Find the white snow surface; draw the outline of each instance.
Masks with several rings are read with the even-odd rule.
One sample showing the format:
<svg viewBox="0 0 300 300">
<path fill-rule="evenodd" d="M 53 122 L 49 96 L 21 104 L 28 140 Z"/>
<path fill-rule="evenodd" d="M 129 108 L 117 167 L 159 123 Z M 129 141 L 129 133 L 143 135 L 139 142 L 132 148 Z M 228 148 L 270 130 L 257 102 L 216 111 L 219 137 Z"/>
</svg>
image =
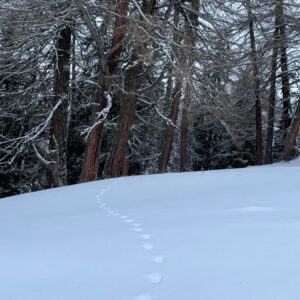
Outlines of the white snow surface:
<svg viewBox="0 0 300 300">
<path fill-rule="evenodd" d="M 300 159 L 290 163 L 284 163 L 268 166 L 228 170 L 130 177 L 100 181 L 21 195 L 0 200 L 0 300 L 178 300 L 300 300 Z"/>
</svg>

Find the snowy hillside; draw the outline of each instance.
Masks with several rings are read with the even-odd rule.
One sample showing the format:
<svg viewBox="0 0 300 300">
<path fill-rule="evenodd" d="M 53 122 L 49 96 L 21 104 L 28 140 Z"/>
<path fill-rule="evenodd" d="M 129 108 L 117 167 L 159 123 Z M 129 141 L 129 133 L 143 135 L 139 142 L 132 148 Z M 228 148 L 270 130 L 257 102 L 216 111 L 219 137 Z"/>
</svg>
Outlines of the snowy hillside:
<svg viewBox="0 0 300 300">
<path fill-rule="evenodd" d="M 300 160 L 287 164 L 231 170 L 133 177 L 102 181 L 34 193 L 0 200 L 0 300 L 7 300 L 210 300 L 295 300 L 300 298 Z"/>
</svg>

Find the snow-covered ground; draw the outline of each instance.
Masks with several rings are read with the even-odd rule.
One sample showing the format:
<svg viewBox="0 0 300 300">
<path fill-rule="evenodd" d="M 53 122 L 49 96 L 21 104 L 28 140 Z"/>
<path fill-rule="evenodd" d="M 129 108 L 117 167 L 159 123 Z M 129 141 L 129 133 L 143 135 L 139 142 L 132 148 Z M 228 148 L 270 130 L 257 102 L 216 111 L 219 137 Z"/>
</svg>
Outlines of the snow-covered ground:
<svg viewBox="0 0 300 300">
<path fill-rule="evenodd" d="M 151 300 L 293 300 L 300 299 L 300 160 L 291 163 L 243 169 L 133 177 L 101 181 L 23 195 L 0 200 L 0 300 Z"/>
</svg>

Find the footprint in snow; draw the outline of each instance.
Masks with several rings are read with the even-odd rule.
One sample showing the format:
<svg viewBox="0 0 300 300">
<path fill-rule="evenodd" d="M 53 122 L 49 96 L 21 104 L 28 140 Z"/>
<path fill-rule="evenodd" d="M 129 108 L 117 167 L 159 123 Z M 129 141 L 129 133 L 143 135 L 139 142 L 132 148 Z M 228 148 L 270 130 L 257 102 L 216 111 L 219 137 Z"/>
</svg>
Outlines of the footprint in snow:
<svg viewBox="0 0 300 300">
<path fill-rule="evenodd" d="M 147 277 L 148 281 L 154 284 L 157 284 L 161 282 L 163 277 L 162 276 L 160 273 L 156 272 L 155 273 L 151 273 L 147 275 Z"/>
<path fill-rule="evenodd" d="M 152 300 L 153 298 L 154 297 L 148 294 L 141 294 L 139 295 L 138 295 L 131 300 Z"/>
<path fill-rule="evenodd" d="M 151 256 L 151 260 L 155 263 L 160 264 L 162 264 L 164 260 L 164 257 L 161 255 L 157 255 L 152 257 Z"/>
<path fill-rule="evenodd" d="M 154 245 L 150 243 L 145 243 L 147 244 L 143 244 L 142 247 L 146 250 L 152 250 L 154 247 Z"/>
<path fill-rule="evenodd" d="M 130 219 L 125 219 L 125 222 L 130 223 L 132 223 L 134 221 Z"/>
<path fill-rule="evenodd" d="M 147 234 L 144 234 L 140 235 L 141 238 L 145 240 L 150 240 L 151 239 L 151 235 Z"/>
</svg>

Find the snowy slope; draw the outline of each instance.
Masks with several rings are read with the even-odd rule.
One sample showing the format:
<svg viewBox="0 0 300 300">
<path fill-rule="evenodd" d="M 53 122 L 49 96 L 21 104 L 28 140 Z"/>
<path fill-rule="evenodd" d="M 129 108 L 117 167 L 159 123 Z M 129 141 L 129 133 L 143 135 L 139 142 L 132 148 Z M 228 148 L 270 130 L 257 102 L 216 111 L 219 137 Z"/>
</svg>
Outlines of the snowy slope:
<svg viewBox="0 0 300 300">
<path fill-rule="evenodd" d="M 296 300 L 300 298 L 300 160 L 293 163 L 243 169 L 133 177 L 102 181 L 17 196 L 0 200 L 0 300 L 168 300 Z"/>
</svg>

